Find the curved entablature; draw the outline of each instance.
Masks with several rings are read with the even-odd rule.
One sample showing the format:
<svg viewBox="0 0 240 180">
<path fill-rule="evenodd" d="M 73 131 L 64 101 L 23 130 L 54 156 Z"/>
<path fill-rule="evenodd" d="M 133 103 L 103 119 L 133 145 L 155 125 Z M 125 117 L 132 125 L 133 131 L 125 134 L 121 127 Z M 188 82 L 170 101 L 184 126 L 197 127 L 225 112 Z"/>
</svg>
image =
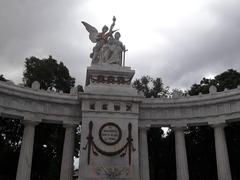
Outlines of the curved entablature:
<svg viewBox="0 0 240 180">
<path fill-rule="evenodd" d="M 140 104 L 139 113 L 139 123 L 140 127 L 161 126 L 177 126 L 196 125 L 207 124 L 224 123 L 227 121 L 238 121 L 240 118 L 240 87 L 232 90 L 226 90 L 222 92 L 211 92 L 205 95 L 201 94 L 197 96 L 184 96 L 169 98 L 146 98 L 126 96 L 118 97 L 114 97 L 107 95 L 97 95 L 93 96 L 92 94 L 84 93 L 77 95 L 77 92 L 73 91 L 69 94 L 40 90 L 40 89 L 17 86 L 8 82 L 0 82 L 0 113 L 4 116 L 9 116 L 32 120 L 35 121 L 45 121 L 72 124 L 77 124 L 81 121 L 82 111 L 81 102 L 83 98 L 92 99 L 97 99 L 117 101 L 120 99 L 127 102 L 134 101 L 138 102 Z"/>
<path fill-rule="evenodd" d="M 81 117 L 81 106 L 76 93 L 75 94 L 55 93 L 57 92 L 46 91 L 34 88 L 30 88 L 18 86 L 8 82 L 0 82 L 0 112 L 2 116 L 7 116 L 21 118 L 26 120 L 37 121 L 46 121 L 55 123 L 74 124 L 79 124 Z"/>
<path fill-rule="evenodd" d="M 240 87 L 232 90 L 226 90 L 222 92 L 210 92 L 210 94 L 202 94 L 195 96 L 186 96 L 171 98 L 154 98 L 144 99 L 140 107 L 140 114 L 139 116 L 140 120 L 139 124 L 143 127 L 158 126 L 177 126 L 198 125 L 207 124 L 224 123 L 228 121 L 238 121 L 240 118 Z"/>
</svg>

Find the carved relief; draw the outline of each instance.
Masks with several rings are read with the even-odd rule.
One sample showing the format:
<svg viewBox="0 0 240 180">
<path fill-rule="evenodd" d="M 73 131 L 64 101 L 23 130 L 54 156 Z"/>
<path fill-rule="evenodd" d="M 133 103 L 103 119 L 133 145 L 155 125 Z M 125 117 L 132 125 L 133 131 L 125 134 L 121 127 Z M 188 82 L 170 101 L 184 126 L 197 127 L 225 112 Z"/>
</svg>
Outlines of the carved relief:
<svg viewBox="0 0 240 180">
<path fill-rule="evenodd" d="M 104 167 L 97 167 L 96 169 L 96 173 L 98 176 L 110 178 L 120 177 L 124 177 L 128 176 L 129 172 L 129 168 L 125 167 L 112 167 L 108 168 Z"/>
<path fill-rule="evenodd" d="M 100 154 L 106 156 L 114 156 L 118 155 L 121 157 L 127 156 L 125 155 L 128 154 L 128 158 L 129 164 L 130 166 L 132 162 L 132 153 L 136 151 L 135 147 L 133 146 L 132 129 L 132 125 L 130 122 L 128 125 L 128 137 L 125 144 L 120 148 L 114 151 L 106 151 L 103 149 L 102 149 L 95 144 L 93 134 L 92 136 L 93 127 L 93 123 L 91 120 L 89 123 L 89 133 L 87 137 L 87 143 L 83 148 L 83 149 L 88 151 L 87 159 L 88 165 L 90 164 L 91 156 L 92 152 L 95 156 L 99 156 Z"/>
<path fill-rule="evenodd" d="M 104 75 L 95 76 L 91 75 L 90 79 L 92 83 L 99 83 L 114 84 L 124 84 L 129 85 L 131 81 L 130 79 L 122 77 L 118 77 L 116 78 L 112 76 L 102 76 Z"/>
</svg>

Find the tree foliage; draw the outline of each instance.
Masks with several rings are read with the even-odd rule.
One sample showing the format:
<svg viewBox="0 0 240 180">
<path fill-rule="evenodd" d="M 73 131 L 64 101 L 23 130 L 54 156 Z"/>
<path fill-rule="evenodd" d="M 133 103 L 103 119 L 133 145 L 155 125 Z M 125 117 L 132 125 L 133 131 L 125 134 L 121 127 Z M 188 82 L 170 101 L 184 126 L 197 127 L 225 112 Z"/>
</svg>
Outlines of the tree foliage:
<svg viewBox="0 0 240 180">
<path fill-rule="evenodd" d="M 208 126 L 195 126 L 193 127 L 189 127 L 185 132 L 189 170 L 190 179 L 201 180 L 217 180 L 217 175 L 216 160 L 213 129 Z M 150 168 L 150 172 L 151 180 L 164 179 L 170 180 L 176 179 L 175 164 L 174 136 L 172 131 L 168 132 L 167 136 L 163 136 L 163 133 L 160 128 L 151 128 L 148 133 L 149 152 Z M 197 95 L 200 93 L 205 94 L 209 93 L 209 87 L 212 85 L 216 86 L 218 91 L 222 91 L 226 88 L 229 89 L 233 89 L 240 85 L 240 73 L 232 69 L 230 69 L 218 75 L 213 79 L 203 78 L 199 84 L 193 84 L 187 92 L 191 95 Z M 230 161 L 233 179 L 240 179 L 240 174 L 238 170 L 238 166 L 240 150 L 239 146 L 240 138 L 240 123 L 227 126 L 226 134 L 230 156 Z M 187 93 L 174 88 L 170 94 L 168 90 L 161 92 L 165 90 L 162 81 L 158 81 L 160 86 L 156 87 L 153 79 L 148 76 L 144 76 L 140 79 L 137 79 L 132 86 L 141 91 L 147 97 L 154 97 L 180 95 L 184 95 Z"/>
<path fill-rule="evenodd" d="M 239 157 L 240 151 L 240 122 L 233 122 L 229 124 L 228 125 L 225 129 L 226 134 L 226 138 L 228 147 L 228 151 L 230 164 L 232 174 L 232 178 L 235 179 L 240 179 L 240 173 L 239 169 L 240 155 Z"/>
<path fill-rule="evenodd" d="M 64 132 L 62 125 L 41 123 L 36 126 L 34 145 L 33 158 L 31 176 L 31 180 L 49 180 L 47 179 L 55 180 L 59 179 L 61 162 L 62 155 L 62 151 Z M 35 57 L 26 58 L 25 65 L 24 75 L 23 79 L 24 85 L 30 87 L 34 81 L 39 81 L 42 89 L 46 90 L 49 88 L 56 91 L 62 91 L 68 93 L 75 83 L 75 79 L 70 76 L 67 68 L 62 62 L 58 63 L 58 62 L 50 56 L 46 59 L 39 59 Z M 23 128 L 19 120 L 12 120 L 11 118 L 7 118 L 5 122 L 0 119 L 0 179 L 13 180 L 15 179 L 15 175 L 21 143 L 22 138 Z M 77 144 L 75 153 L 79 150 L 79 133 L 78 133 L 75 140 L 76 144 Z M 77 90 L 82 91 L 82 86 L 79 85 Z M 1 74 L 0 80 L 6 80 Z M 2 153 L 4 154 L 2 157 Z"/>
<path fill-rule="evenodd" d="M 0 75 L 0 81 L 7 81 L 7 79 L 5 79 L 3 75 Z"/>
<path fill-rule="evenodd" d="M 228 69 L 228 70 L 214 77 L 216 78 L 212 79 L 209 79 L 204 77 L 200 82 L 199 84 L 193 84 L 188 92 L 191 95 L 197 95 L 201 92 L 203 94 L 208 94 L 209 92 L 209 87 L 212 85 L 216 86 L 216 87 L 218 91 L 222 91 L 226 88 L 228 89 L 232 89 L 237 88 L 238 85 L 240 85 L 240 73 L 235 70 L 231 69 Z"/>
<path fill-rule="evenodd" d="M 174 180 L 176 179 L 175 156 L 174 139 L 174 135 L 170 128 L 166 136 L 161 128 L 150 128 L 148 132 L 148 143 L 149 157 L 150 177 L 151 180 L 157 180 L 161 179 L 170 180 Z"/>
<path fill-rule="evenodd" d="M 190 173 L 191 177 L 197 180 L 201 180 L 203 178 L 207 180 L 212 180 L 217 179 L 216 164 L 215 155 L 214 142 L 213 129 L 205 126 L 199 126 L 197 127 L 193 127 L 188 129 L 186 136 L 188 151 L 188 157 Z M 233 69 L 229 69 L 211 79 L 205 78 L 201 80 L 199 84 L 193 84 L 188 92 L 191 95 L 196 95 L 200 93 L 205 94 L 209 93 L 209 87 L 212 85 L 216 86 L 217 91 L 224 91 L 224 89 L 233 89 L 240 85 L 240 73 Z M 227 128 L 227 137 L 232 137 L 227 139 L 229 152 L 231 152 L 230 158 L 230 162 L 232 166 L 233 178 L 238 179 L 240 178 L 239 172 L 235 170 L 236 168 L 236 159 L 240 159 L 238 158 L 240 151 L 239 146 L 230 146 L 230 144 L 235 144 L 240 141 L 240 131 L 239 126 L 234 125 Z"/>
<path fill-rule="evenodd" d="M 34 153 L 32 173 L 32 179 L 43 180 L 51 179 L 52 180 L 59 179 L 61 164 L 63 139 L 64 135 L 64 129 L 58 125 L 46 124 L 41 124 L 36 128 L 36 132 L 34 144 Z M 62 62 L 58 63 L 58 62 L 50 56 L 46 59 L 39 59 L 35 57 L 26 58 L 25 64 L 25 68 L 23 81 L 26 86 L 30 86 L 34 81 L 38 81 L 41 88 L 46 90 L 49 88 L 53 90 L 69 93 L 71 88 L 75 85 L 75 79 L 70 76 L 67 68 Z M 78 143 L 79 138 L 79 134 L 77 134 L 75 142 Z M 82 90 L 82 86 L 78 86 L 78 90 Z M 76 149 L 79 149 L 78 145 L 77 143 Z"/>
<path fill-rule="evenodd" d="M 157 180 L 161 179 L 170 180 L 176 180 L 175 165 L 175 157 L 174 155 L 175 151 L 174 146 L 174 137 L 172 131 L 169 131 L 167 136 L 164 135 L 164 131 L 160 128 L 151 128 L 148 132 L 148 140 L 149 158 L 150 174 L 151 180 Z M 162 82 L 161 78 L 154 79 L 148 76 L 144 76 L 139 79 L 136 79 L 133 84 L 133 87 L 137 89 L 138 91 L 143 93 L 145 97 L 150 98 L 152 97 L 157 98 L 162 97 L 166 97 L 170 95 L 169 88 L 164 86 L 163 82 Z"/>
<path fill-rule="evenodd" d="M 55 180 L 59 180 L 60 178 L 60 168 L 61 164 L 63 147 L 64 135 L 64 129 L 61 125 L 45 123 L 40 123 L 36 128 L 34 140 L 33 160 L 32 167 L 31 179 L 36 180 L 49 180 L 47 179 Z"/>
<path fill-rule="evenodd" d="M 133 83 L 133 87 L 137 89 L 138 91 L 143 93 L 145 97 L 149 98 L 152 97 L 156 97 L 154 98 L 161 97 L 167 97 L 165 96 L 169 95 L 169 87 L 165 87 L 163 83 L 161 78 L 158 78 L 154 79 L 148 76 L 143 76 L 139 79 L 136 79 Z"/>
<path fill-rule="evenodd" d="M 71 87 L 74 87 L 75 81 L 75 79 L 69 75 L 69 71 L 65 65 L 62 62 L 58 63 L 57 60 L 53 59 L 52 56 L 48 56 L 50 57 L 46 59 L 39 59 L 33 56 L 29 58 L 26 58 L 25 65 L 25 70 L 23 74 L 23 81 L 26 86 L 31 87 L 31 85 L 34 81 L 38 81 L 40 83 L 40 87 L 43 89 L 47 90 L 48 88 L 57 90 L 58 91 L 62 91 L 68 93 L 70 92 Z"/>
<path fill-rule="evenodd" d="M 214 133 L 212 128 L 208 126 L 194 126 L 192 127 L 188 127 L 188 128 L 185 132 L 186 145 L 188 161 L 189 173 L 190 179 L 199 180 L 217 180 L 217 176 L 216 157 L 215 152 L 214 137 Z"/>
<path fill-rule="evenodd" d="M 13 180 L 15 179 L 16 171 L 20 149 L 22 137 L 23 127 L 20 123 L 20 121 L 15 119 L 6 118 L 0 117 L 0 179 L 7 180 Z"/>
</svg>

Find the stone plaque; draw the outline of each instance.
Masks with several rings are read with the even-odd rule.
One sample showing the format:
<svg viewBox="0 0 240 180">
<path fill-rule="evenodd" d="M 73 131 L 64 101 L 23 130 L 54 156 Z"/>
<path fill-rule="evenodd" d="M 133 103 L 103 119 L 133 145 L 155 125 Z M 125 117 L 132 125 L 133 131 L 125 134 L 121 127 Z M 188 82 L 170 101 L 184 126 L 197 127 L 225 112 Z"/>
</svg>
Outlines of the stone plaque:
<svg viewBox="0 0 240 180">
<path fill-rule="evenodd" d="M 110 122 L 108 123 L 107 123 L 103 125 L 102 126 L 99 131 L 99 137 L 102 142 L 107 145 L 114 145 L 118 143 L 121 139 L 122 133 L 120 128 L 117 124 Z"/>
</svg>

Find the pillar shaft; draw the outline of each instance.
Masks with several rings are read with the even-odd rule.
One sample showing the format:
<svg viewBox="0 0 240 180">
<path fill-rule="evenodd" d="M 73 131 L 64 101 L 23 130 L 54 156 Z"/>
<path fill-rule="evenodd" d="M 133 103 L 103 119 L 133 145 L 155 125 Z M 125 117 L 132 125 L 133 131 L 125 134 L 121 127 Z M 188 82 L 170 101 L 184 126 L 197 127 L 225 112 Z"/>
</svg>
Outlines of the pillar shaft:
<svg viewBox="0 0 240 180">
<path fill-rule="evenodd" d="M 141 180 L 150 180 L 149 171 L 149 160 L 148 149 L 147 132 L 147 128 L 142 128 L 141 130 L 140 128 L 139 134 L 140 132 L 139 137 L 139 143 L 140 159 L 140 176 Z"/>
<path fill-rule="evenodd" d="M 64 126 L 66 128 L 65 131 L 64 145 L 63 150 L 63 154 L 62 158 L 61 169 L 60 180 L 72 180 L 73 176 L 73 167 L 74 149 L 74 139 L 75 135 L 74 126 L 72 125 L 68 125 Z"/>
<path fill-rule="evenodd" d="M 36 123 L 28 122 L 24 122 L 24 131 L 23 136 L 20 153 L 18 165 L 17 171 L 16 180 L 30 180 L 31 176 L 32 159 L 33 153 L 34 137 L 35 133 L 35 129 Z"/>
<path fill-rule="evenodd" d="M 182 128 L 174 128 L 175 134 L 175 142 L 176 160 L 176 166 L 177 176 L 177 180 L 189 180 L 188 164 L 187 159 L 186 148 L 185 144 L 184 129 Z"/>
<path fill-rule="evenodd" d="M 228 153 L 226 141 L 224 129 L 224 125 L 216 125 L 218 126 L 214 126 L 215 147 L 216 152 L 217 170 L 218 176 L 218 180 L 230 180 L 232 179 L 231 175 L 230 166 L 228 155 Z"/>
</svg>

